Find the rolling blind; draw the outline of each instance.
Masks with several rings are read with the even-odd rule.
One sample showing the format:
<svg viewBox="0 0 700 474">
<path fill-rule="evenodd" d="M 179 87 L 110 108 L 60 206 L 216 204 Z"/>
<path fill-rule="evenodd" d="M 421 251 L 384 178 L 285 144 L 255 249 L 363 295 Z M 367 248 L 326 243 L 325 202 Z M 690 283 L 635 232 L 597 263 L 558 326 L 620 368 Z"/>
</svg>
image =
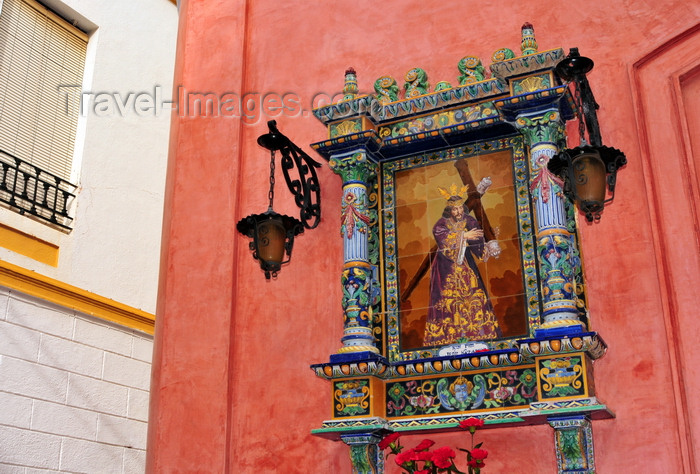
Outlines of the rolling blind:
<svg viewBox="0 0 700 474">
<path fill-rule="evenodd" d="M 0 149 L 66 180 L 70 177 L 77 123 L 79 114 L 80 93 L 86 52 L 87 36 L 62 19 L 32 0 L 3 0 L 2 11 L 0 15 Z"/>
</svg>

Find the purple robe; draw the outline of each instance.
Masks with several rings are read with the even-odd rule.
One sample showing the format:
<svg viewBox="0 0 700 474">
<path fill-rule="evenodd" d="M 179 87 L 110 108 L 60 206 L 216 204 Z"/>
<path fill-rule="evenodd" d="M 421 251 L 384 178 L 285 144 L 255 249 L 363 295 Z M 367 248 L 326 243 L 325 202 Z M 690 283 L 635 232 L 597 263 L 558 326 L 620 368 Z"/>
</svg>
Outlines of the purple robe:
<svg viewBox="0 0 700 474">
<path fill-rule="evenodd" d="M 430 294 L 431 298 L 426 324 L 424 344 L 428 346 L 451 344 L 461 342 L 492 339 L 500 337 L 500 330 L 474 257 L 483 258 L 485 251 L 485 240 L 481 237 L 461 243 L 463 230 L 480 229 L 478 221 L 470 215 L 465 215 L 462 221 L 444 217 L 438 220 L 433 229 L 433 234 L 439 246 L 431 266 Z"/>
</svg>

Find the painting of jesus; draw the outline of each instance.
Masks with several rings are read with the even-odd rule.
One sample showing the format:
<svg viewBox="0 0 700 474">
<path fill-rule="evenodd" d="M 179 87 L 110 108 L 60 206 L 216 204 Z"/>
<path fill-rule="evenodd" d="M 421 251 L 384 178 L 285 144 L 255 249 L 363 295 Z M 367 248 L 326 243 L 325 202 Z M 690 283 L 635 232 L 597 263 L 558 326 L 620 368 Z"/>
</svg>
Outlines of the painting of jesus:
<svg viewBox="0 0 700 474">
<path fill-rule="evenodd" d="M 465 201 L 467 185 L 458 190 L 457 185 L 452 185 L 450 191 L 443 188 L 437 188 L 446 200 L 446 205 L 442 215 L 433 228 L 433 235 L 437 243 L 437 251 L 431 265 L 430 282 L 430 306 L 428 310 L 424 341 L 425 345 L 441 345 L 459 342 L 494 339 L 500 336 L 500 329 L 479 270 L 476 263 L 476 259 L 488 260 L 490 256 L 499 256 L 500 250 L 497 241 L 491 241 L 496 245 L 486 245 L 483 231 L 477 220 L 468 214 Z"/>
<path fill-rule="evenodd" d="M 526 335 L 528 330 L 528 299 L 524 288 L 519 227 L 511 151 L 494 150 L 490 153 L 468 156 L 443 152 L 445 159 L 430 161 L 427 166 L 403 166 L 384 181 L 395 186 L 393 217 L 396 228 L 396 271 L 398 287 L 397 319 L 400 351 L 428 349 L 466 343 L 492 343 L 512 337 Z"/>
</svg>

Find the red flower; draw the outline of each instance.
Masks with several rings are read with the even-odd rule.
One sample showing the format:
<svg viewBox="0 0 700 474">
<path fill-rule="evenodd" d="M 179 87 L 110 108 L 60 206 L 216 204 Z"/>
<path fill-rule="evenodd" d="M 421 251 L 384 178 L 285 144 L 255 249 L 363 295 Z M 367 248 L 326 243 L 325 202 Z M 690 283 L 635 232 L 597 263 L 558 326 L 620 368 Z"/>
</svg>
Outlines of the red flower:
<svg viewBox="0 0 700 474">
<path fill-rule="evenodd" d="M 419 457 L 415 450 L 412 449 L 407 451 L 403 452 L 397 454 L 395 460 L 396 464 L 402 467 L 405 467 L 404 464 L 419 460 Z"/>
<path fill-rule="evenodd" d="M 432 461 L 435 466 L 441 469 L 449 468 L 452 464 L 452 460 L 456 455 L 455 451 L 449 447 L 442 447 L 438 448 L 432 452 Z"/>
<path fill-rule="evenodd" d="M 475 448 L 470 452 L 473 459 L 480 461 L 482 461 L 487 458 L 488 454 L 488 451 L 479 448 Z"/>
<path fill-rule="evenodd" d="M 388 447 L 396 441 L 401 435 L 400 433 L 396 432 L 390 434 L 385 437 L 379 442 L 378 447 L 382 450 L 386 449 Z"/>
<path fill-rule="evenodd" d="M 433 453 L 427 450 L 424 451 L 416 452 L 416 461 L 432 461 Z"/>
<path fill-rule="evenodd" d="M 473 434 L 476 430 L 476 429 L 484 426 L 484 422 L 482 419 L 472 418 L 464 420 L 459 423 L 459 427 L 463 429 L 467 429 Z"/>
<path fill-rule="evenodd" d="M 436 443 L 433 441 L 429 439 L 425 439 L 413 449 L 416 451 L 423 451 L 427 450 Z"/>
<path fill-rule="evenodd" d="M 472 468 L 477 468 L 479 469 L 485 466 L 484 459 L 486 459 L 488 455 L 487 451 L 479 448 L 475 448 L 469 452 L 468 460 L 467 465 Z"/>
</svg>

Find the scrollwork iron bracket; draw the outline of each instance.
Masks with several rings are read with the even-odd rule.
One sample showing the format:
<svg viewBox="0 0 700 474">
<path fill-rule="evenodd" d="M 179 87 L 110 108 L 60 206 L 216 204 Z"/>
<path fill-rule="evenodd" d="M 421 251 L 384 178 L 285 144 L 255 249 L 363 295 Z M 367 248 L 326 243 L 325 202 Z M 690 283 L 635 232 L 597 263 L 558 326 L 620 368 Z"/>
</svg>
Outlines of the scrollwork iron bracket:
<svg viewBox="0 0 700 474">
<path fill-rule="evenodd" d="M 269 133 L 260 136 L 257 141 L 259 145 L 271 151 L 280 151 L 282 155 L 281 162 L 284 178 L 289 190 L 294 197 L 296 205 L 300 208 L 300 219 L 306 229 L 313 229 L 319 224 L 321 212 L 320 195 L 320 186 L 315 168 L 320 168 L 321 164 L 315 161 L 300 148 L 278 130 L 275 119 L 268 122 Z M 290 176 L 290 171 L 296 168 L 298 174 L 298 178 Z"/>
</svg>

